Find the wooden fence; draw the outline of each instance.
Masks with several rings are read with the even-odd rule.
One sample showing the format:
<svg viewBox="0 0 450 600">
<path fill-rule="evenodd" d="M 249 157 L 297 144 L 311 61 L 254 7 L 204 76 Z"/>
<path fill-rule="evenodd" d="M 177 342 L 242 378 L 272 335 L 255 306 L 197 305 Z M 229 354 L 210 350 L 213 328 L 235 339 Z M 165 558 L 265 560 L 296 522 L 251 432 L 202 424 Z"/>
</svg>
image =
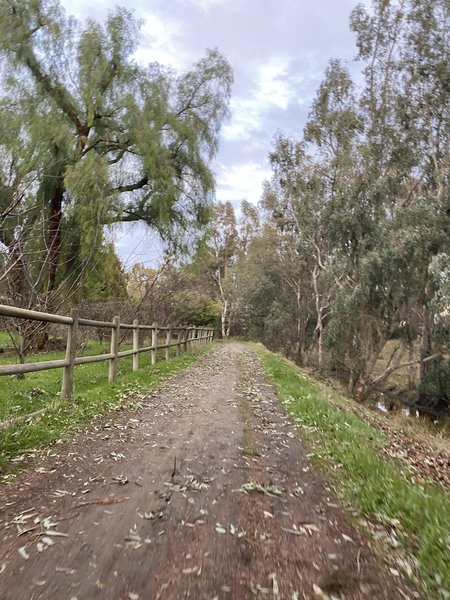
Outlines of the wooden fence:
<svg viewBox="0 0 450 600">
<path fill-rule="evenodd" d="M 108 381 L 116 380 L 119 359 L 128 356 L 133 356 L 133 371 L 137 371 L 139 367 L 139 354 L 143 352 L 150 352 L 152 365 L 157 363 L 157 352 L 160 348 L 165 350 L 165 360 L 170 360 L 170 348 L 176 348 L 176 355 L 192 349 L 195 344 L 202 344 L 212 341 L 214 330 L 210 328 L 186 326 L 176 327 L 169 326 L 161 327 L 154 323 L 150 325 L 139 324 L 137 319 L 131 324 L 121 323 L 119 316 L 114 317 L 112 322 L 100 321 L 82 318 L 78 314 L 78 309 L 72 309 L 69 316 L 65 316 L 34 311 L 0 304 L 0 316 L 47 322 L 55 324 L 66 325 L 68 329 L 65 358 L 60 360 L 53 360 L 22 364 L 6 365 L 0 365 L 0 375 L 11 375 L 60 368 L 64 369 L 62 382 L 61 397 L 70 400 L 73 390 L 73 380 L 74 368 L 78 365 L 109 360 Z M 80 327 L 106 328 L 111 329 L 111 344 L 109 353 L 91 356 L 76 357 L 78 331 Z M 119 338 L 121 330 L 125 331 L 131 330 L 133 334 L 133 346 L 131 350 L 119 351 Z M 139 331 L 151 332 L 152 342 L 150 346 L 139 347 Z M 160 332 L 165 332 L 165 344 L 158 344 L 158 336 Z"/>
</svg>

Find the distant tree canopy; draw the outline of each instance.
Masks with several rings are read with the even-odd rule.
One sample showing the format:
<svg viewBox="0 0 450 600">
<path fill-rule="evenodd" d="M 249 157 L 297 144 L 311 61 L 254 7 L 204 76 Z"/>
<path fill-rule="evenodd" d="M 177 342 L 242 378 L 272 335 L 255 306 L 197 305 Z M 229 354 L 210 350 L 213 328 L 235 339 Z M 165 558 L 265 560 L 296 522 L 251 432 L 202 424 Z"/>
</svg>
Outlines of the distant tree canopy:
<svg viewBox="0 0 450 600">
<path fill-rule="evenodd" d="M 0 0 L 1 93 L 0 98 L 0 241 L 5 249 L 3 258 L 8 274 L 8 294 L 17 300 L 26 297 L 25 303 L 51 308 L 56 292 L 65 281 L 64 294 L 75 281 L 76 288 L 87 269 L 110 254 L 111 249 L 103 240 L 103 226 L 118 222 L 144 221 L 169 242 L 180 244 L 206 224 L 214 187 L 214 178 L 209 164 L 217 149 L 221 123 L 227 115 L 232 77 L 230 65 L 216 50 L 210 50 L 189 72 L 179 75 L 159 64 L 138 65 L 133 57 L 139 41 L 139 23 L 127 9 L 115 7 L 103 24 L 89 19 L 84 25 L 67 16 L 56 0 Z"/>
</svg>

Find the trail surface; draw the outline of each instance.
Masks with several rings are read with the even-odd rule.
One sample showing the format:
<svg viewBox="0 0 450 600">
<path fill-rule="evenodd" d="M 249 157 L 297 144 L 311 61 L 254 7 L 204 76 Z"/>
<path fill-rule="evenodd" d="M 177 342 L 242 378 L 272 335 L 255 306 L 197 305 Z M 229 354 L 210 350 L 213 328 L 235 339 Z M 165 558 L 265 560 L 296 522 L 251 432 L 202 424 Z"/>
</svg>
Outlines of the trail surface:
<svg viewBox="0 0 450 600">
<path fill-rule="evenodd" d="M 395 599 L 409 597 L 401 583 L 391 581 L 340 507 L 328 485 L 314 469 L 291 421 L 283 412 L 270 385 L 265 380 L 254 352 L 245 344 L 229 343 L 204 356 L 198 363 L 166 384 L 160 391 L 149 394 L 137 409 L 112 413 L 67 444 L 53 447 L 46 458 L 1 491 L 0 600 L 142 600 L 191 598 L 195 600 L 250 599 L 352 598 Z"/>
</svg>

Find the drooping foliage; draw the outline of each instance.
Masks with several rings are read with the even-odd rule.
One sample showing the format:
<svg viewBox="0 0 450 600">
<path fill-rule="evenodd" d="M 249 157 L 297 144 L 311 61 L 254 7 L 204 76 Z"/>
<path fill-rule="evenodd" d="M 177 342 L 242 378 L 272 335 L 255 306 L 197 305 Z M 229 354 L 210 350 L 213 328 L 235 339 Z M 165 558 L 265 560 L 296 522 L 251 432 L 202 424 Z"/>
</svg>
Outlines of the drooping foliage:
<svg viewBox="0 0 450 600">
<path fill-rule="evenodd" d="M 143 221 L 159 233 L 164 241 L 174 245 L 188 243 L 206 223 L 214 186 L 210 162 L 217 150 L 220 126 L 227 114 L 232 76 L 230 66 L 217 50 L 211 50 L 182 76 L 161 64 L 140 65 L 133 58 L 139 43 L 139 23 L 126 8 L 113 8 L 104 24 L 89 20 L 83 24 L 66 15 L 57 0 L 0 0 L 1 93 L 0 98 L 0 238 L 8 278 L 3 279 L 8 297 L 16 303 L 47 309 L 55 308 L 61 298 L 77 294 L 87 273 L 109 256 L 111 249 L 104 237 L 104 227 L 114 223 Z"/>
</svg>

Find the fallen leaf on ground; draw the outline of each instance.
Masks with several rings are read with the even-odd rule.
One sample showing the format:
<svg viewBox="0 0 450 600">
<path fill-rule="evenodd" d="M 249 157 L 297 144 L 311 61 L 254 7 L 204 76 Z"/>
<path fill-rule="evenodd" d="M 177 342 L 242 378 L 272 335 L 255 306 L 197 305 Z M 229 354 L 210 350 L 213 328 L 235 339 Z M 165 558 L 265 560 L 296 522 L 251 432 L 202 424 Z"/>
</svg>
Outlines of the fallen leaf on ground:
<svg viewBox="0 0 450 600">
<path fill-rule="evenodd" d="M 277 496 L 282 494 L 282 491 L 274 485 L 264 485 L 254 481 L 250 481 L 250 482 L 242 484 L 240 488 L 236 491 L 247 494 L 254 493 L 260 493 L 271 496 Z"/>
<path fill-rule="evenodd" d="M 103 505 L 107 505 L 111 504 L 120 503 L 124 501 L 130 499 L 128 498 L 124 498 L 120 499 L 115 497 L 105 497 L 103 498 L 102 498 L 90 501 L 83 502 L 76 505 L 74 506 L 77 507 L 86 506 L 96 504 Z"/>
<path fill-rule="evenodd" d="M 128 483 L 128 478 L 122 474 L 112 477 L 112 481 L 119 484 L 124 485 Z"/>
<path fill-rule="evenodd" d="M 305 530 L 291 529 L 283 527 L 281 529 L 286 532 L 289 533 L 300 536 L 301 535 L 306 535 L 306 531 Z"/>
<path fill-rule="evenodd" d="M 278 584 L 277 577 L 276 573 L 273 573 L 269 575 L 269 580 L 273 581 L 272 582 L 272 588 L 273 594 L 275 598 L 279 597 L 279 588 Z"/>
</svg>

